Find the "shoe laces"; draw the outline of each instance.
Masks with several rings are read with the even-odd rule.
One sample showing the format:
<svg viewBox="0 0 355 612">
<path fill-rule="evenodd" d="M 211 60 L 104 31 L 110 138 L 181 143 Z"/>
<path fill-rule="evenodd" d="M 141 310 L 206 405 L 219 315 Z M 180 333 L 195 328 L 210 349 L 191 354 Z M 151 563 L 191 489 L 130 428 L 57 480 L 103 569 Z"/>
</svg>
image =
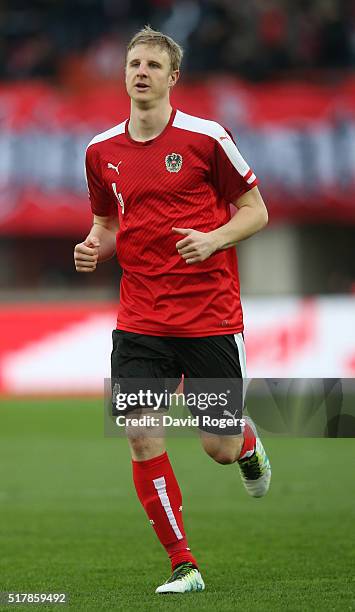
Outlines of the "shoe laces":
<svg viewBox="0 0 355 612">
<path fill-rule="evenodd" d="M 177 580 L 185 578 L 196 569 L 191 563 L 185 563 L 180 565 L 173 571 L 172 575 L 168 581 L 167 580 L 168 583 L 173 582 Z"/>
<path fill-rule="evenodd" d="M 256 480 L 263 474 L 262 470 L 261 463 L 257 454 L 255 450 L 253 455 L 249 458 L 239 461 L 239 465 L 244 477 L 250 480 Z"/>
</svg>

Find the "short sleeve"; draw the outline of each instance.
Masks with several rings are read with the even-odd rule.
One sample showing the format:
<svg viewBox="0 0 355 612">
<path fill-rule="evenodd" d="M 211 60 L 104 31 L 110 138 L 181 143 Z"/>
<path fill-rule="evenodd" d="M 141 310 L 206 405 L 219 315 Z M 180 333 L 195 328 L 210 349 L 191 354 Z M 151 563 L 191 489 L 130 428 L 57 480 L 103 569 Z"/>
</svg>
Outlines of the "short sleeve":
<svg viewBox="0 0 355 612">
<path fill-rule="evenodd" d="M 230 133 L 222 128 L 223 134 L 215 138 L 214 149 L 214 157 L 212 165 L 212 182 L 219 195 L 229 203 L 234 202 L 245 193 L 257 185 L 258 181 L 255 175 L 246 162 L 239 151 Z"/>
<path fill-rule="evenodd" d="M 113 198 L 107 191 L 107 190 L 102 179 L 99 156 L 94 147 L 89 146 L 86 152 L 85 165 L 86 177 L 87 181 L 89 198 L 93 214 L 100 216 L 111 216 L 117 214 L 117 207 Z"/>
</svg>

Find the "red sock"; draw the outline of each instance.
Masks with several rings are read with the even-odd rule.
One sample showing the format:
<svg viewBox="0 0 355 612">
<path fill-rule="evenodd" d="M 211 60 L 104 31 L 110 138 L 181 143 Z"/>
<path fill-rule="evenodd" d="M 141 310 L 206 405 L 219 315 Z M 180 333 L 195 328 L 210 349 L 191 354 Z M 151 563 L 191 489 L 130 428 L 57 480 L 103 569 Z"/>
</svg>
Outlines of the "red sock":
<svg viewBox="0 0 355 612">
<path fill-rule="evenodd" d="M 182 514 L 182 498 L 180 489 L 166 452 L 161 455 L 145 461 L 138 461 L 132 460 L 133 472 L 133 478 L 137 494 L 160 541 L 170 557 L 172 569 L 184 562 L 190 562 L 197 566 L 196 561 L 189 550 L 184 528 Z"/>
<path fill-rule="evenodd" d="M 246 423 L 243 431 L 244 439 L 243 445 L 240 453 L 239 460 L 251 455 L 254 451 L 255 447 L 256 439 L 255 435 L 251 427 Z"/>
</svg>

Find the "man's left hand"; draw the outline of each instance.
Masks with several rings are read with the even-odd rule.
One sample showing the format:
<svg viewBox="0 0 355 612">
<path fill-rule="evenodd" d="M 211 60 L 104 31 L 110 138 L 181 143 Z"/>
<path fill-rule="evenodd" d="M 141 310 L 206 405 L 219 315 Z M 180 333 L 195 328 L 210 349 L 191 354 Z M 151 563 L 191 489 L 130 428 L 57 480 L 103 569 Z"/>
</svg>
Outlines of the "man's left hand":
<svg viewBox="0 0 355 612">
<path fill-rule="evenodd" d="M 181 228 L 173 227 L 172 231 L 185 237 L 176 243 L 176 247 L 178 252 L 188 265 L 201 262 L 205 260 L 217 250 L 217 243 L 213 232 L 204 233 L 190 228 Z"/>
</svg>

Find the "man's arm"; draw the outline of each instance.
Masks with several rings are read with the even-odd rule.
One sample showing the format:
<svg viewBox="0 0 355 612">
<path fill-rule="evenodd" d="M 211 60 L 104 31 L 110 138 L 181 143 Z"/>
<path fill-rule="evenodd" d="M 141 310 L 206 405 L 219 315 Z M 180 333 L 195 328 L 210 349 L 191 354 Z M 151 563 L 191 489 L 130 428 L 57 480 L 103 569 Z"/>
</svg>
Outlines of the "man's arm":
<svg viewBox="0 0 355 612">
<path fill-rule="evenodd" d="M 225 249 L 235 245 L 242 240 L 246 239 L 253 235 L 265 227 L 268 222 L 268 214 L 266 206 L 259 191 L 258 186 L 254 188 L 242 195 L 234 204 L 238 209 L 238 211 L 227 224 L 211 232 L 215 237 L 217 244 L 217 250 Z"/>
<path fill-rule="evenodd" d="M 268 221 L 268 214 L 265 204 L 257 187 L 255 187 L 242 195 L 234 204 L 239 210 L 228 223 L 210 232 L 205 233 L 189 228 L 172 228 L 174 232 L 181 234 L 186 237 L 176 243 L 176 248 L 187 264 L 202 262 L 217 250 L 224 250 L 251 236 L 265 227 Z"/>
<path fill-rule="evenodd" d="M 94 215 L 93 225 L 85 241 L 76 245 L 74 251 L 74 259 L 76 271 L 81 272 L 93 272 L 96 268 L 97 264 L 112 258 L 116 250 L 116 234 L 119 228 L 118 218 L 117 215 L 105 217 Z"/>
</svg>

